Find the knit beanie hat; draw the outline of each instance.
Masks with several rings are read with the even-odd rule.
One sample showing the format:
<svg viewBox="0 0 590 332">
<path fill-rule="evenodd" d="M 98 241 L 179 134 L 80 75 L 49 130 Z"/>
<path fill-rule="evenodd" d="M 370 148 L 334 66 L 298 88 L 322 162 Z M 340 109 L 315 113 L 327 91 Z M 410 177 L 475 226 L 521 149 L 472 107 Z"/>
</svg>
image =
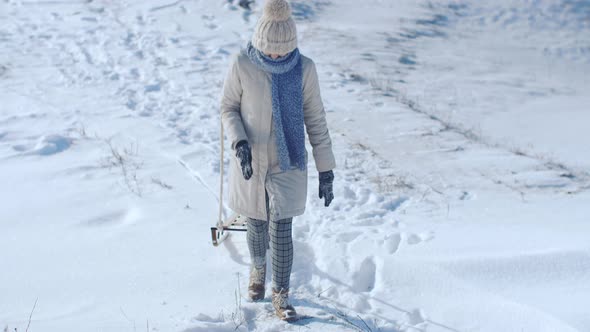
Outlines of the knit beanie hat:
<svg viewBox="0 0 590 332">
<path fill-rule="evenodd" d="M 286 0 L 267 0 L 263 10 L 263 14 L 258 21 L 252 39 L 252 45 L 257 49 L 268 54 L 287 54 L 294 50 L 297 46 L 297 35 L 295 22 L 291 16 L 291 8 L 289 4 Z"/>
</svg>

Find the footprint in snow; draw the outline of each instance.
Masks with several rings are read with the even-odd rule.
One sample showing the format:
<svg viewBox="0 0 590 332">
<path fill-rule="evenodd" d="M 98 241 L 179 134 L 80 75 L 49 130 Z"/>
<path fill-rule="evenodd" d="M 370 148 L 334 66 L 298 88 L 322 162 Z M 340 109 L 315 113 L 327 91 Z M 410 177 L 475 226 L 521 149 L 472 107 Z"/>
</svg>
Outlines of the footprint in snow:
<svg viewBox="0 0 590 332">
<path fill-rule="evenodd" d="M 294 225 L 293 234 L 294 234 L 294 238 L 297 239 L 305 238 L 308 234 L 310 230 L 310 228 L 309 224 L 296 224 L 298 225 Z M 216 171 L 216 173 L 219 173 L 219 171 Z"/>
<path fill-rule="evenodd" d="M 427 319 L 424 313 L 421 309 L 415 309 L 405 314 L 406 315 L 408 320 L 407 324 L 413 327 L 414 328 L 422 330 L 426 327 L 427 321 Z"/>
<path fill-rule="evenodd" d="M 386 249 L 389 254 L 393 254 L 397 252 L 400 246 L 402 238 L 401 239 L 401 234 L 397 233 L 398 234 L 388 235 L 385 239 L 385 243 Z"/>
<path fill-rule="evenodd" d="M 359 296 L 354 302 L 354 303 L 353 307 L 356 312 L 364 313 L 370 311 L 372 308 L 366 296 Z"/>
<path fill-rule="evenodd" d="M 410 245 L 413 245 L 418 244 L 422 242 L 422 238 L 419 235 L 415 234 L 410 234 L 407 239 L 407 243 Z"/>
<path fill-rule="evenodd" d="M 395 211 L 401 207 L 408 199 L 407 197 L 399 197 L 399 198 L 385 202 L 380 206 L 384 209 L 391 212 Z"/>
<path fill-rule="evenodd" d="M 343 198 L 353 201 L 357 200 L 357 198 L 356 194 L 349 186 L 345 186 L 344 189 Z"/>
<path fill-rule="evenodd" d="M 38 139 L 36 144 L 31 153 L 34 154 L 45 156 L 56 154 L 64 151 L 68 149 L 74 141 L 70 138 L 59 135 L 48 135 L 46 136 L 42 136 Z"/>
<path fill-rule="evenodd" d="M 414 234 L 415 233 L 410 234 L 407 238 L 407 243 L 410 245 L 414 245 L 429 241 L 433 239 L 434 237 L 434 233 L 432 232 L 428 232 L 430 233 L 426 233 Z"/>
<path fill-rule="evenodd" d="M 369 292 L 373 290 L 375 286 L 376 280 L 376 265 L 372 257 L 366 257 L 361 264 L 358 271 L 353 275 L 353 281 L 352 288 L 357 292 Z"/>
</svg>

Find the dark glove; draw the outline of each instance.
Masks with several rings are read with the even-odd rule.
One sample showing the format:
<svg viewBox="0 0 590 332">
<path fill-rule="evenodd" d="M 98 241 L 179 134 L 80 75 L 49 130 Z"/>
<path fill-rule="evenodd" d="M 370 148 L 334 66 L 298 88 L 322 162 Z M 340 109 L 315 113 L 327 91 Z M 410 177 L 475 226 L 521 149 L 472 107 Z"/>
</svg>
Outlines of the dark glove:
<svg viewBox="0 0 590 332">
<path fill-rule="evenodd" d="M 332 170 L 319 173 L 319 199 L 325 198 L 325 203 L 323 204 L 327 207 L 329 206 L 334 197 L 333 190 L 333 185 L 334 175 Z"/>
<path fill-rule="evenodd" d="M 240 160 L 240 164 L 243 175 L 246 180 L 250 179 L 253 173 L 252 166 L 251 164 L 252 160 L 251 149 L 249 144 L 246 140 L 242 140 L 236 144 L 236 157 Z"/>
</svg>

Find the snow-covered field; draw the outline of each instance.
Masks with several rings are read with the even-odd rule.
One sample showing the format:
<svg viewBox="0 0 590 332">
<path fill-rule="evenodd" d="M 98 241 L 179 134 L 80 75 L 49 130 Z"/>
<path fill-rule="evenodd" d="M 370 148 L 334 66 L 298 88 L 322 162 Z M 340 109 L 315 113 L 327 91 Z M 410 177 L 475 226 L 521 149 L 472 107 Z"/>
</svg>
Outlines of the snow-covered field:
<svg viewBox="0 0 590 332">
<path fill-rule="evenodd" d="M 38 1 L 4 0 L 0 5 L 0 328 L 9 331 L 320 331 L 391 331 L 590 332 L 590 55 L 590 0 L 363 0 L 292 0 L 298 24 L 301 51 L 316 61 L 338 164 L 333 205 L 326 209 L 317 197 L 317 175 L 311 162 L 307 213 L 294 221 L 295 263 L 291 284 L 295 307 L 309 318 L 290 325 L 276 320 L 269 301 L 248 304 L 246 292 L 249 259 L 244 234 L 234 234 L 218 248 L 211 246 L 209 228 L 215 223 L 218 201 L 220 140 L 218 107 L 222 83 L 231 58 L 250 37 L 261 5 L 259 0 L 251 14 L 225 0 L 140 0 Z"/>
</svg>

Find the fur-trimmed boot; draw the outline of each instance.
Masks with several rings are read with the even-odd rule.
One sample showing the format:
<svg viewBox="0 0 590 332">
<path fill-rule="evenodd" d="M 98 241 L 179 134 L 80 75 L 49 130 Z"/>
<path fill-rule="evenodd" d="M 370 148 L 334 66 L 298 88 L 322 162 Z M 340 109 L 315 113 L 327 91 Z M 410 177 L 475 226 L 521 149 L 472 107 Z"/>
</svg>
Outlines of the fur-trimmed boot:
<svg viewBox="0 0 590 332">
<path fill-rule="evenodd" d="M 266 268 L 266 263 L 260 268 L 256 268 L 254 264 L 251 266 L 250 271 L 249 288 L 248 286 L 249 298 L 253 301 L 259 301 L 264 299 L 265 293 Z"/>
<path fill-rule="evenodd" d="M 272 303 L 275 310 L 276 315 L 282 320 L 289 322 L 296 321 L 297 319 L 297 314 L 294 308 L 290 303 L 288 297 L 289 289 L 283 289 L 279 291 L 273 288 L 272 295 Z"/>
</svg>

